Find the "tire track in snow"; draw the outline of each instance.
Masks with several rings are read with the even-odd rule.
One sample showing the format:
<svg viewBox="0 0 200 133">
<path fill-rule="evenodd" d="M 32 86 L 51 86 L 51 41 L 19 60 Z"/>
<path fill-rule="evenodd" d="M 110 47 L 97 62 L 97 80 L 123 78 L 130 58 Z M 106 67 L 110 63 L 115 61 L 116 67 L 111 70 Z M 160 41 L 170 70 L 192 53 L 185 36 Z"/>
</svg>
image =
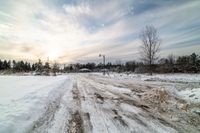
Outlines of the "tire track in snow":
<svg viewBox="0 0 200 133">
<path fill-rule="evenodd" d="M 68 124 L 67 132 L 70 133 L 83 133 L 83 120 L 81 110 L 81 104 L 80 93 L 77 87 L 77 84 L 76 79 L 73 84 L 72 95 L 73 95 L 73 99 L 74 107 L 76 107 L 72 110 L 71 115 L 71 117 Z"/>
<path fill-rule="evenodd" d="M 83 92 L 83 97 L 85 97 L 85 101 L 83 102 L 84 110 L 89 112 L 89 113 L 92 118 L 91 122 L 93 126 L 94 130 L 94 132 L 105 132 L 110 133 L 115 132 L 115 133 L 119 132 L 123 132 L 124 126 L 118 124 L 117 126 L 113 121 L 115 120 L 113 119 L 115 115 L 114 114 L 111 109 L 109 112 L 108 112 L 104 110 L 103 106 L 103 102 L 98 101 L 100 100 L 102 100 L 97 97 L 97 94 L 101 94 L 98 89 L 93 86 L 87 81 L 86 81 L 80 77 L 79 78 L 79 88 L 81 91 L 79 92 Z"/>
<path fill-rule="evenodd" d="M 58 131 L 62 133 L 66 132 L 65 127 L 67 118 L 61 119 L 60 115 L 62 115 L 62 117 L 66 117 L 67 115 L 67 111 L 66 113 L 67 107 L 64 105 L 66 104 L 63 98 L 65 97 L 65 95 L 69 93 L 71 87 L 70 86 L 70 80 L 67 79 L 59 88 L 55 88 L 55 89 L 59 89 L 59 94 L 56 95 L 58 95 L 56 98 L 49 102 L 46 108 L 46 110 L 42 116 L 34 123 L 33 127 L 30 132 L 31 133 L 48 133 L 56 131 Z M 59 119 L 59 125 L 58 122 L 58 117 Z M 54 93 L 53 95 L 55 95 Z"/>
<path fill-rule="evenodd" d="M 121 116 L 117 113 L 116 112 L 115 108 L 119 108 L 115 106 L 113 110 L 113 108 L 108 108 L 105 109 L 103 104 L 107 104 L 108 103 L 104 103 L 104 100 L 102 100 L 103 102 L 100 102 L 99 99 L 101 100 L 103 98 L 107 101 L 105 102 L 109 102 L 114 105 L 117 103 L 113 102 L 111 98 L 109 99 L 108 97 L 110 96 L 106 93 L 109 91 L 107 91 L 101 87 L 97 86 L 94 86 L 98 84 L 92 82 L 89 80 L 85 78 L 81 77 L 82 83 L 83 84 L 85 84 L 86 85 L 82 87 L 84 91 L 84 88 L 88 88 L 90 89 L 89 91 L 91 95 L 92 93 L 94 97 L 93 101 L 93 105 L 94 107 L 91 106 L 90 108 L 95 108 L 95 113 L 98 114 L 99 118 L 102 122 L 100 123 L 104 126 L 100 127 L 103 128 L 101 132 L 106 132 L 110 133 L 115 132 L 115 133 L 119 132 L 123 132 L 126 131 L 131 132 L 129 129 L 128 125 L 127 125 L 125 120 L 123 120 L 122 116 Z M 116 92 L 115 94 L 111 93 L 114 95 L 116 95 Z M 96 122 L 93 123 L 96 124 Z M 107 129 L 106 131 L 104 130 Z M 88 95 L 87 93 L 86 95 Z"/>
<path fill-rule="evenodd" d="M 108 109 L 109 114 L 105 112 L 105 108 L 104 107 L 105 105 L 100 105 L 95 102 L 93 106 L 97 108 L 96 113 L 97 114 L 99 115 L 100 119 L 104 119 L 105 120 L 100 123 L 109 123 L 110 126 L 113 125 L 112 128 L 116 127 L 115 128 L 118 130 L 115 132 L 161 132 L 159 131 L 166 132 L 176 132 L 175 130 L 169 127 L 166 127 L 163 125 L 156 119 L 158 117 L 156 117 L 153 119 L 151 119 L 151 113 L 146 110 L 143 105 L 131 97 L 127 95 L 116 92 L 112 89 L 110 90 L 111 85 L 110 84 L 106 82 L 102 83 L 100 83 L 94 78 L 90 78 L 86 76 L 82 76 L 78 77 L 81 78 L 78 80 L 82 80 L 82 83 L 80 84 L 86 84 L 84 85 L 86 86 L 82 85 L 82 88 L 89 88 L 90 93 L 90 95 L 92 90 L 93 93 L 98 93 L 102 95 L 104 98 L 107 97 L 106 103 L 106 105 L 108 101 L 111 105 L 115 103 L 111 97 L 109 99 L 107 92 L 111 93 L 116 96 L 120 98 L 120 99 L 117 100 L 117 102 L 122 103 L 127 103 L 131 105 L 129 106 L 134 106 L 134 108 L 140 108 L 141 110 L 140 114 L 141 113 L 144 113 L 147 118 L 149 113 L 150 113 L 149 119 L 147 120 L 150 120 L 149 123 L 144 122 L 146 118 L 143 118 L 143 116 L 139 116 L 135 115 L 135 117 L 129 118 L 131 117 L 123 116 L 123 109 L 119 109 L 119 107 L 115 106 L 113 108 L 119 110 L 117 111 L 121 114 L 114 112 L 114 116 L 117 118 L 115 119 L 119 122 L 113 121 L 114 122 L 111 121 L 113 113 L 110 113 L 111 110 L 112 112 L 112 108 L 109 108 Z M 132 127 L 125 128 L 123 123 L 128 123 L 126 124 Z M 108 133 L 109 131 L 109 126 L 108 125 L 107 131 Z M 101 110 L 102 114 L 98 113 L 99 110 L 100 112 Z M 148 126 L 146 127 L 143 125 L 147 124 Z M 154 127 L 155 126 L 158 128 L 154 129 Z M 135 123 L 137 125 L 132 125 Z M 111 129 L 110 131 L 113 132 Z M 92 123 L 95 124 L 95 123 L 96 122 Z M 136 126 L 138 125 L 139 127 Z"/>
<path fill-rule="evenodd" d="M 158 130 L 168 132 L 174 130 L 168 130 L 163 127 L 157 127 L 154 131 L 152 126 L 146 126 L 150 123 L 157 124 L 152 122 L 146 123 L 142 115 L 140 116 L 136 115 L 131 112 L 124 112 L 124 108 L 119 105 L 122 103 L 129 104 L 131 108 L 131 107 L 138 108 L 137 104 L 130 104 L 130 102 L 135 103 L 134 99 L 127 95 L 119 93 L 114 90 L 109 88 L 113 85 L 108 82 L 99 83 L 97 78 L 92 79 L 87 77 L 83 75 L 76 75 L 71 77 L 72 82 L 70 86 L 64 83 L 58 97 L 54 100 L 49 103 L 47 107 L 46 111 L 42 117 L 36 121 L 34 126 L 31 132 L 35 133 L 39 132 L 40 133 L 87 133 L 93 133 L 91 132 L 100 133 L 105 133 L 136 132 L 158 132 Z M 144 116 L 149 116 L 145 111 L 141 111 L 146 114 Z M 113 97 L 117 97 L 118 99 L 113 100 Z"/>
</svg>

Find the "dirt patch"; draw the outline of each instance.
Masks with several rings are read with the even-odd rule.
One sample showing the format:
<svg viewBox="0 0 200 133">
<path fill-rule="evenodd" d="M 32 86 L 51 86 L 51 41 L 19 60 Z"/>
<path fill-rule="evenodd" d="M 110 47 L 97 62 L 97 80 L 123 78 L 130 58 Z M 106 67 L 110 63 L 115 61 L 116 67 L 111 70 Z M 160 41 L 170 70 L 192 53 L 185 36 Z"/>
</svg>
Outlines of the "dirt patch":
<svg viewBox="0 0 200 133">
<path fill-rule="evenodd" d="M 104 97 L 103 97 L 99 94 L 98 93 L 94 93 L 94 95 L 95 95 L 98 102 L 100 103 L 104 103 Z"/>
<path fill-rule="evenodd" d="M 72 92 L 74 101 L 75 101 L 78 106 L 82 105 L 81 104 L 81 98 L 80 93 L 78 89 L 77 83 L 74 83 L 73 86 Z"/>
<path fill-rule="evenodd" d="M 69 119 L 69 126 L 67 132 L 70 133 L 84 133 L 83 125 L 83 121 L 79 112 L 77 111 L 71 115 L 72 117 L 70 121 Z"/>
<path fill-rule="evenodd" d="M 149 111 L 148 115 L 153 119 L 157 119 L 158 121 L 164 125 L 171 127 L 181 132 L 197 132 L 197 127 L 199 126 L 200 122 L 200 118 L 197 112 L 196 114 L 193 110 L 197 110 L 200 108 L 200 104 L 196 103 L 189 102 L 176 96 L 169 94 L 171 93 L 163 89 L 157 89 L 155 88 L 151 90 L 144 93 L 141 100 L 148 104 L 151 108 Z"/>
<path fill-rule="evenodd" d="M 112 111 L 113 111 L 115 115 L 114 118 L 114 119 L 119 121 L 122 125 L 128 127 L 128 125 L 118 113 L 117 110 L 113 109 Z"/>
<path fill-rule="evenodd" d="M 160 105 L 162 103 L 166 103 L 170 96 L 168 92 L 166 90 L 162 89 L 153 89 L 153 90 L 145 92 L 143 96 L 143 100 L 148 103 L 151 104 Z"/>
</svg>

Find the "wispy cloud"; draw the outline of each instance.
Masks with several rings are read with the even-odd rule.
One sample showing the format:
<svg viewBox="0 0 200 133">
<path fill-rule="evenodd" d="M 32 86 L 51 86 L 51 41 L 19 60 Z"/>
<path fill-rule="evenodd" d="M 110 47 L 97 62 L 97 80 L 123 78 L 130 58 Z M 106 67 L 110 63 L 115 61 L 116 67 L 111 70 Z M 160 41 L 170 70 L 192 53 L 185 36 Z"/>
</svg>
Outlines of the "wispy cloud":
<svg viewBox="0 0 200 133">
<path fill-rule="evenodd" d="M 171 50 L 175 51 L 179 49 L 189 49 L 192 53 L 199 45 L 200 39 L 200 16 L 198 13 L 200 2 L 198 1 L 191 1 L 179 0 L 175 2 L 173 1 L 158 1 L 148 0 L 136 1 L 128 0 L 118 1 L 112 0 L 108 1 L 106 0 L 98 1 L 100 0 L 89 1 L 81 0 L 75 1 L 65 0 L 59 1 L 35 0 L 28 1 L 24 0 L 20 1 L 16 1 L 8 0 L 0 5 L 0 58 L 10 58 L 35 60 L 39 58 L 46 59 L 51 53 L 56 52 L 57 54 L 56 60 L 60 62 L 98 60 L 97 56 L 100 53 L 105 53 L 110 61 L 117 60 L 128 60 L 137 59 L 138 55 L 138 49 L 140 45 L 139 34 L 145 25 L 151 24 L 158 28 L 158 30 L 163 41 L 161 54 L 166 55 Z M 175 52 L 174 53 L 183 54 L 186 52 Z"/>
</svg>

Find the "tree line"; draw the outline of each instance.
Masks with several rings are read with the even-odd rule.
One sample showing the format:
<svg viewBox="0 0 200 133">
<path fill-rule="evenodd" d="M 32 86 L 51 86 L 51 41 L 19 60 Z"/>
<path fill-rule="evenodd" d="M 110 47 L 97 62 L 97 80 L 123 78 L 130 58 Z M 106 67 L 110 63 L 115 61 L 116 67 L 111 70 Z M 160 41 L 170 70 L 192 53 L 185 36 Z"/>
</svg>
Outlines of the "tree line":
<svg viewBox="0 0 200 133">
<path fill-rule="evenodd" d="M 42 72 L 43 73 L 48 76 L 49 72 L 53 72 L 54 73 L 59 72 L 60 69 L 57 63 L 54 63 L 51 67 L 50 64 L 51 63 L 47 62 L 43 63 L 39 58 L 38 62 L 34 63 L 31 63 L 26 61 L 20 60 L 22 61 L 8 60 L 9 61 L 5 60 L 0 60 L 0 70 L 10 70 L 10 71 L 15 73 L 16 72 L 29 72 L 33 71 L 38 73 L 39 76 Z"/>
<path fill-rule="evenodd" d="M 151 69 L 153 69 L 150 71 L 157 73 L 199 73 L 200 71 L 200 56 L 195 53 L 190 54 L 192 55 L 180 56 L 176 57 L 172 55 L 167 56 L 169 57 L 159 59 L 157 62 L 152 63 Z M 66 72 L 77 72 L 81 69 L 86 68 L 92 70 L 90 71 L 98 72 L 102 70 L 102 69 L 106 69 L 107 71 L 118 72 L 130 72 L 141 73 L 145 73 L 149 72 L 149 64 L 145 63 L 146 62 L 133 61 L 129 61 L 124 63 L 117 62 L 119 63 L 113 63 L 109 62 L 105 64 L 105 66 L 101 63 L 97 64 L 93 63 L 81 64 L 80 63 L 70 64 L 64 67 L 63 71 Z"/>
<path fill-rule="evenodd" d="M 18 61 L 12 60 L 14 61 L 6 60 L 0 60 L 0 70 L 10 70 L 13 72 L 29 72 L 34 71 L 39 73 L 60 72 L 79 72 L 79 70 L 85 68 L 90 70 L 93 72 L 99 72 L 103 69 L 106 69 L 107 71 L 118 72 L 128 72 L 145 73 L 149 72 L 149 65 L 144 62 L 134 61 L 128 61 L 124 63 L 119 62 L 115 63 L 113 63 L 109 62 L 105 64 L 105 66 L 101 63 L 98 64 L 94 63 L 86 63 L 84 64 L 78 63 L 66 65 L 64 67 L 60 67 L 60 65 L 56 63 L 52 64 L 51 66 L 49 62 L 44 62 L 44 63 L 40 60 L 39 59 L 37 63 L 32 63 L 25 61 Z M 174 55 L 169 55 L 168 57 L 159 59 L 156 63 L 152 64 L 152 72 L 159 73 L 199 73 L 200 71 L 200 55 L 195 54 L 197 53 L 192 53 L 191 55 L 179 56 L 175 57 Z"/>
</svg>

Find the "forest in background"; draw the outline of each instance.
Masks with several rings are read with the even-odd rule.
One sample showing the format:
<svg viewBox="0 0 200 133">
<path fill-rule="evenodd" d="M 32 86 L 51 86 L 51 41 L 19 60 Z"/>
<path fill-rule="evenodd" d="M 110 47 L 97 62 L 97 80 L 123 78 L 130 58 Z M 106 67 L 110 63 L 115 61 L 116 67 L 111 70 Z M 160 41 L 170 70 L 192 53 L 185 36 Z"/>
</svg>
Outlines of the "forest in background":
<svg viewBox="0 0 200 133">
<path fill-rule="evenodd" d="M 113 72 L 128 72 L 143 73 L 147 73 L 149 68 L 149 65 L 143 62 L 133 61 L 128 61 L 124 63 L 122 63 L 119 61 L 115 63 L 107 62 L 105 65 L 102 63 L 97 64 L 92 62 L 83 64 L 79 63 L 70 64 L 66 65 L 61 65 L 57 63 L 51 64 L 48 62 L 42 62 L 39 58 L 39 61 L 35 63 L 31 63 L 26 61 L 20 60 L 22 61 L 8 60 L 0 60 L 0 71 L 6 71 L 10 73 L 23 72 L 35 72 L 48 74 L 50 72 L 79 72 L 81 68 L 82 69 L 88 69 L 92 72 L 99 72 L 106 69 L 106 71 Z M 172 55 L 170 55 L 166 58 L 161 58 L 157 61 L 153 63 L 152 68 L 153 72 L 156 73 L 199 73 L 200 71 L 200 56 L 195 53 L 191 53 L 193 54 L 185 56 L 180 56 L 176 57 Z"/>
</svg>

